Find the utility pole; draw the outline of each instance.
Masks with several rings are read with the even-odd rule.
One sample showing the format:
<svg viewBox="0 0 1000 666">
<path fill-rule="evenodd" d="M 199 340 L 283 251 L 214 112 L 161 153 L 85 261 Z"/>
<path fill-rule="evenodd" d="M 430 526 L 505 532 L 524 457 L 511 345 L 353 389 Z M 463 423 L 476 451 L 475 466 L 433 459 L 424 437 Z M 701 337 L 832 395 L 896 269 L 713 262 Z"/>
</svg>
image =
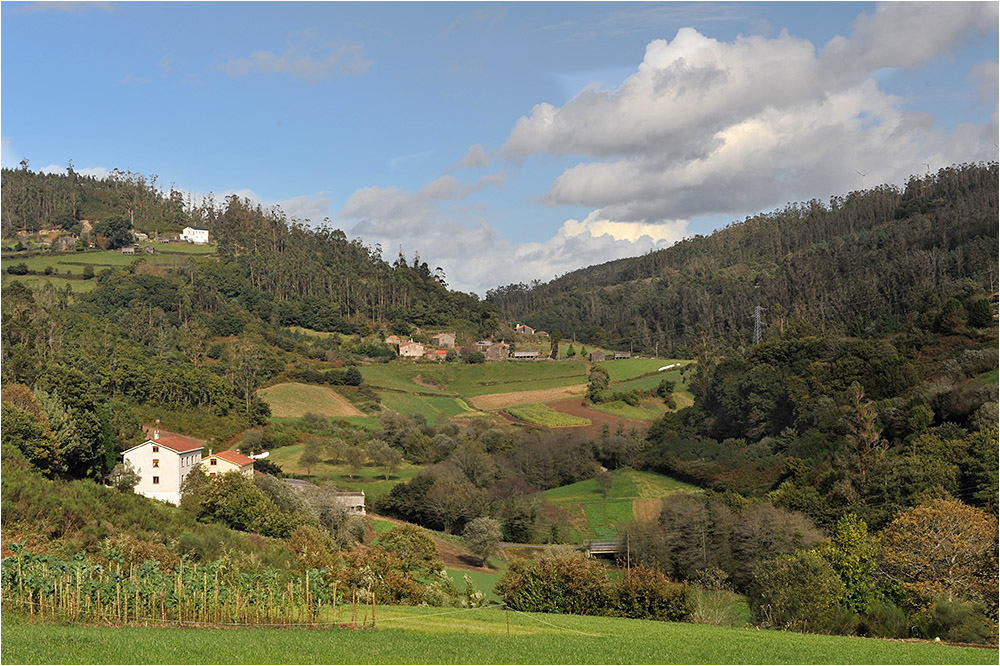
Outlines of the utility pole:
<svg viewBox="0 0 1000 666">
<path fill-rule="evenodd" d="M 754 307 L 754 312 L 753 316 L 754 320 L 754 346 L 760 344 L 762 335 L 762 329 L 761 312 L 765 309 L 758 305 Z"/>
</svg>

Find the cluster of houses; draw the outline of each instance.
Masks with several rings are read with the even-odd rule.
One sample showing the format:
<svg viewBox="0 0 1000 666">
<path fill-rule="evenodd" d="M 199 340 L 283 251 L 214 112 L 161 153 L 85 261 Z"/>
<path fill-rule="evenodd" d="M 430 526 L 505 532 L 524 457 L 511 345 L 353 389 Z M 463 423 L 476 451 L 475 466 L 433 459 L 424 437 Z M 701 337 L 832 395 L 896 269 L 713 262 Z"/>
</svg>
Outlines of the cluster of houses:
<svg viewBox="0 0 1000 666">
<path fill-rule="evenodd" d="M 483 354 L 486 361 L 523 360 L 537 360 L 545 357 L 542 352 L 531 350 L 519 350 L 511 351 L 511 345 L 503 341 L 482 340 L 474 344 L 472 350 L 455 346 L 456 333 L 440 333 L 432 337 L 428 345 L 409 339 L 404 341 L 400 336 L 390 335 L 384 339 L 385 344 L 395 348 L 399 357 L 404 358 L 442 361 L 447 359 L 449 351 L 464 357 L 468 351 L 477 351 Z M 631 352 L 618 352 L 608 353 L 601 351 L 594 351 L 589 356 L 590 362 L 603 362 L 607 360 L 627 359 L 631 357 Z M 536 330 L 523 324 L 517 324 L 514 328 L 515 334 L 519 336 L 531 335 L 548 337 L 548 333 Z"/>
<path fill-rule="evenodd" d="M 537 351 L 510 351 L 510 345 L 503 341 L 497 342 L 483 340 L 475 343 L 474 349 L 468 350 L 455 346 L 455 333 L 441 333 L 432 337 L 429 346 L 410 339 L 406 341 L 395 335 L 390 335 L 384 339 L 385 344 L 396 348 L 398 355 L 402 358 L 433 360 L 446 360 L 450 352 L 463 356 L 468 351 L 478 351 L 482 353 L 487 361 L 500 361 L 509 359 L 526 360 L 538 359 L 542 355 Z"/>
<path fill-rule="evenodd" d="M 209 477 L 235 472 L 251 478 L 256 473 L 254 469 L 254 458 L 243 455 L 237 450 L 228 450 L 215 453 L 209 448 L 207 457 L 203 455 L 203 441 L 171 433 L 161 433 L 158 428 L 153 428 L 149 439 L 123 452 L 122 457 L 138 474 L 140 479 L 133 491 L 144 496 L 176 505 L 181 504 L 181 487 L 185 479 L 199 465 Z M 365 515 L 365 492 L 333 492 L 332 496 L 335 502 L 352 515 Z M 293 479 L 284 479 L 293 489 L 300 490 L 315 486 Z"/>
</svg>

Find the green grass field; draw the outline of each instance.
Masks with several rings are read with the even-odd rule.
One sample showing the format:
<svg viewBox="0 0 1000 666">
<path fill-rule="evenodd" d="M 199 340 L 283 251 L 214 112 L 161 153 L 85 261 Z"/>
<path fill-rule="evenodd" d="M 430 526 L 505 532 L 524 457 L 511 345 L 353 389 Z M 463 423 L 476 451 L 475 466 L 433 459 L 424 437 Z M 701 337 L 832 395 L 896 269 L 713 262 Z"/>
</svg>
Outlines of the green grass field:
<svg viewBox="0 0 1000 666">
<path fill-rule="evenodd" d="M 270 406 L 273 417 L 300 417 L 310 411 L 328 417 L 359 417 L 364 415 L 344 397 L 330 387 L 290 382 L 286 382 L 259 390 L 258 395 Z"/>
<path fill-rule="evenodd" d="M 223 629 L 82 626 L 35 623 L 6 613 L 2 618 L 4 638 L 0 655 L 4 664 L 66 663 L 95 664 L 119 663 L 236 664 L 324 663 L 417 664 L 440 663 L 595 664 L 613 663 L 656 664 L 718 663 L 771 664 L 996 664 L 997 649 L 954 647 L 925 642 L 902 642 L 612 618 L 509 612 L 495 607 L 469 610 L 444 608 L 379 606 L 376 631 L 354 631 L 342 629 L 254 629 L 238 631 Z"/>
<path fill-rule="evenodd" d="M 447 363 L 425 364 L 404 361 L 361 367 L 366 382 L 377 388 L 395 389 L 411 393 L 448 395 L 468 397 L 490 394 L 556 388 L 586 383 L 586 364 L 571 362 L 504 362 L 473 365 L 461 363 Z"/>
<path fill-rule="evenodd" d="M 621 400 L 601 403 L 592 404 L 591 408 L 598 411 L 622 418 L 634 420 L 647 421 L 653 420 L 667 411 L 666 407 L 660 399 L 654 400 L 645 400 L 638 406 L 631 406 Z"/>
<path fill-rule="evenodd" d="M 631 359 L 611 360 L 600 363 L 608 372 L 611 383 L 621 382 L 650 373 L 655 373 L 661 367 L 677 363 L 686 364 L 692 362 L 678 359 L 642 358 L 635 358 Z M 676 372 L 680 373 L 678 368 L 670 371 L 656 374 L 661 378 Z"/>
<path fill-rule="evenodd" d="M 153 247 L 158 253 L 169 254 L 198 255 L 202 255 L 206 256 L 216 254 L 217 243 L 200 244 L 188 243 L 166 243 L 144 242 L 140 245 Z"/>
<path fill-rule="evenodd" d="M 606 500 L 602 489 L 596 479 L 590 479 L 546 491 L 543 495 L 546 501 L 566 510 L 571 516 L 571 536 L 575 539 L 594 539 L 613 538 L 620 528 L 638 519 L 648 519 L 658 515 L 661 499 L 675 492 L 701 492 L 697 487 L 657 473 L 630 469 L 622 469 L 614 472 L 612 487 Z"/>
<path fill-rule="evenodd" d="M 459 398 L 444 396 L 421 396 L 395 391 L 378 391 L 383 407 L 404 415 L 421 414 L 431 423 L 440 425 L 453 417 L 468 413 L 477 412 Z"/>
<path fill-rule="evenodd" d="M 3 282 L 14 281 L 18 281 L 31 288 L 36 288 L 47 283 L 61 290 L 68 285 L 73 293 L 85 293 L 93 290 L 97 283 L 96 280 L 88 280 L 39 275 L 34 275 L 14 276 L 3 273 Z"/>
<path fill-rule="evenodd" d="M 559 412 L 543 404 L 537 403 L 530 403 L 508 407 L 503 410 L 514 417 L 527 422 L 546 427 L 566 427 L 588 425 L 592 422 L 588 419 Z"/>
<path fill-rule="evenodd" d="M 169 266 L 186 261 L 191 257 L 208 256 L 215 253 L 215 244 L 204 246 L 184 243 L 166 244 L 142 243 L 156 248 L 157 252 L 151 255 L 147 254 L 126 255 L 116 250 L 90 250 L 79 252 L 45 253 L 20 259 L 17 255 L 3 259 L 3 266 L 24 263 L 29 270 L 41 273 L 49 266 L 54 270 L 51 275 L 39 275 L 9 276 L 4 272 L 4 280 L 15 279 L 33 287 L 48 282 L 60 288 L 68 286 L 76 293 L 83 293 L 92 290 L 97 283 L 93 280 L 84 280 L 65 277 L 69 275 L 78 278 L 83 274 L 84 266 L 91 265 L 97 274 L 106 269 L 127 266 L 140 259 L 150 263 Z"/>
</svg>

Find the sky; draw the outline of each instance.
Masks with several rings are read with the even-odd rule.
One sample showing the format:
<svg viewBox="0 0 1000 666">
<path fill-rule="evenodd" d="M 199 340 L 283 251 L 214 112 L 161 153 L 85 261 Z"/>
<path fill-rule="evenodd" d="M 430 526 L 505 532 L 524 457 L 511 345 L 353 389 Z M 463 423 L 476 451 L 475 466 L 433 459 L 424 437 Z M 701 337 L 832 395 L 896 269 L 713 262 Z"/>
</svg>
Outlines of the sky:
<svg viewBox="0 0 1000 666">
<path fill-rule="evenodd" d="M 958 163 L 998 159 L 998 2 L 637 2 L 390 3 L 302 2 L 5 2 L 0 3 L 0 129 L 3 165 L 62 173 L 70 160 L 78 172 L 101 176 L 115 169 L 157 176 L 159 184 L 220 202 L 231 193 L 282 209 L 290 219 L 338 228 L 395 259 L 400 252 L 442 269 L 450 287 L 483 295 L 494 286 L 554 278 L 581 267 L 643 254 L 792 202 L 824 199 L 881 183 L 903 185 L 909 177 Z"/>
</svg>

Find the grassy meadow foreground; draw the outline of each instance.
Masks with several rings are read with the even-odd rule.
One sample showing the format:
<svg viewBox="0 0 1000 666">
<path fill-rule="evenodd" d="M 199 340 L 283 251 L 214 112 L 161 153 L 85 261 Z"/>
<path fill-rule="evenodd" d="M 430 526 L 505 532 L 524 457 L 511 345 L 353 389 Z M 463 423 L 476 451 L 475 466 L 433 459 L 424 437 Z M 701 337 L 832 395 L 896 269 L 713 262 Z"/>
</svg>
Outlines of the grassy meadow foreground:
<svg viewBox="0 0 1000 666">
<path fill-rule="evenodd" d="M 378 608 L 378 630 L 355 631 L 343 629 L 259 629 L 237 632 L 225 629 L 79 626 L 34 623 L 12 616 L 3 617 L 4 639 L 0 654 L 4 663 L 500 663 L 788 663 L 981 664 L 997 662 L 997 650 L 949 646 L 927 642 L 905 642 L 715 627 L 700 625 L 549 614 L 505 612 L 497 608 L 464 610 L 417 607 Z"/>
</svg>

